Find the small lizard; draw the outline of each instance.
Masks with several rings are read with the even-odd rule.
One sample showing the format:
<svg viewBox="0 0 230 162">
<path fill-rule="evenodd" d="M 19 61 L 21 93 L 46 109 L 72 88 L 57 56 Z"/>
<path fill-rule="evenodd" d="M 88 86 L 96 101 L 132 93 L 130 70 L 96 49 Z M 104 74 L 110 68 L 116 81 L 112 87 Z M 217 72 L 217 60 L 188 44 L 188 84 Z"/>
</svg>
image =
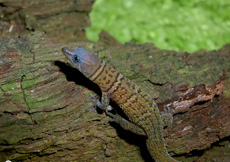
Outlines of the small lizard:
<svg viewBox="0 0 230 162">
<path fill-rule="evenodd" d="M 101 109 L 105 111 L 107 115 L 111 116 L 113 121 L 121 125 L 122 128 L 129 130 L 137 134 L 146 136 L 146 144 L 149 151 L 153 159 L 157 162 L 177 162 L 168 153 L 166 148 L 164 144 L 163 133 L 163 127 L 170 123 L 167 121 L 172 121 L 172 113 L 166 113 L 161 115 L 156 104 L 150 96 L 144 92 L 135 84 L 125 77 L 120 73 L 112 67 L 107 65 L 105 62 L 95 55 L 85 50 L 84 48 L 79 47 L 75 49 L 63 48 L 62 50 L 63 54 L 70 60 L 75 67 L 89 79 L 95 83 L 99 86 L 102 92 L 101 102 L 98 100 L 96 104 Z M 111 108 L 109 105 L 110 100 L 114 101 L 123 111 L 129 120 L 124 119 L 118 114 L 113 114 L 110 112 Z"/>
</svg>

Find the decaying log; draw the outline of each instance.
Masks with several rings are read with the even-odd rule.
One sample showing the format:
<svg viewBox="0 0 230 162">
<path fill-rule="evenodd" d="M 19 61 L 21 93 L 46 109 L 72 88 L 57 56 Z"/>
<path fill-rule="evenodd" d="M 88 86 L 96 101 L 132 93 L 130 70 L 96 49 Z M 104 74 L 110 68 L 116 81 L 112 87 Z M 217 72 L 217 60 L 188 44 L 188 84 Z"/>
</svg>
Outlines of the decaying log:
<svg viewBox="0 0 230 162">
<path fill-rule="evenodd" d="M 84 41 L 88 40 L 85 34 L 85 28 L 90 26 L 89 14 L 92 9 L 92 6 L 95 0 L 38 0 L 34 1 L 22 0 L 0 0 L 0 38 L 9 38 L 39 30 L 39 31 L 43 31 L 50 37 L 55 38 L 56 42 L 63 42 Z"/>
<path fill-rule="evenodd" d="M 174 109 L 174 120 L 172 124 L 165 128 L 164 132 L 166 145 L 170 154 L 183 161 L 209 161 L 214 159 L 222 161 L 230 159 L 229 151 L 230 123 L 229 117 L 230 113 L 230 46 L 227 45 L 216 51 L 200 51 L 192 54 L 184 52 L 180 52 L 161 50 L 150 44 L 128 43 L 122 46 L 111 47 L 98 45 L 90 43 L 83 43 L 59 44 L 50 39 L 46 38 L 42 32 L 36 32 L 16 39 L 5 39 L 0 42 L 0 141 L 0 161 L 8 160 L 37 161 L 138 161 L 148 161 L 152 160 L 145 146 L 145 138 L 124 130 L 114 123 L 104 124 L 109 118 L 102 112 L 96 113 L 92 110 L 88 111 L 92 104 L 85 101 L 91 93 L 100 95 L 100 91 L 96 85 L 91 82 L 69 64 L 67 60 L 61 52 L 61 48 L 65 46 L 72 48 L 82 46 L 98 55 L 116 68 L 127 77 L 135 82 L 151 95 L 157 102 L 161 111 L 166 107 Z"/>
</svg>

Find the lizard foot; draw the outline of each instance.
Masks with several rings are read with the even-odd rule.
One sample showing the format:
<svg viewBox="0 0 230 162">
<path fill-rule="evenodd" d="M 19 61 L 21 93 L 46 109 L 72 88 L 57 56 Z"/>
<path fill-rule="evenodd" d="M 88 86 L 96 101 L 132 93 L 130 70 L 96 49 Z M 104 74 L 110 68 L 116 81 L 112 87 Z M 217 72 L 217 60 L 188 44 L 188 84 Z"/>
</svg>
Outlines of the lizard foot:
<svg viewBox="0 0 230 162">
<path fill-rule="evenodd" d="M 90 105 L 90 109 L 89 107 L 88 111 L 91 111 L 93 108 L 95 113 L 96 111 L 96 107 L 97 109 L 98 104 L 100 104 L 100 102 L 98 98 L 97 98 L 92 94 L 90 94 L 90 98 L 92 99 L 86 99 L 86 102 L 92 102 L 93 103 L 91 107 Z"/>
<path fill-rule="evenodd" d="M 165 107 L 161 113 L 161 115 L 165 115 L 166 113 L 166 115 L 170 113 L 170 114 L 174 114 L 175 113 L 174 109 L 169 108 L 171 107 L 166 107 L 166 109 Z"/>
<path fill-rule="evenodd" d="M 115 121 L 114 118 L 116 118 L 117 114 L 114 114 L 109 111 L 113 110 L 111 106 L 110 105 L 106 108 L 105 113 L 105 114 L 109 116 L 110 117 L 112 118 L 110 119 L 103 124 L 108 124 L 110 122 L 114 122 Z"/>
<path fill-rule="evenodd" d="M 175 111 L 174 110 L 168 107 L 166 108 L 161 112 L 161 116 L 164 126 L 165 127 L 169 125 L 173 122 L 173 115 L 171 115 L 175 113 Z"/>
</svg>

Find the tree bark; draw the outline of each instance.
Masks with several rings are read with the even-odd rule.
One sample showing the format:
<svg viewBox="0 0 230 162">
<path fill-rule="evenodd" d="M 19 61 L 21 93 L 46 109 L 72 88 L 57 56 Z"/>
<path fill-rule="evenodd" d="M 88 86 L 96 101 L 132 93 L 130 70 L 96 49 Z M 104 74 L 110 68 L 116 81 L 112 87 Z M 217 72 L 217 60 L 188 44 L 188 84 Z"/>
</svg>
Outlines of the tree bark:
<svg viewBox="0 0 230 162">
<path fill-rule="evenodd" d="M 210 159 L 229 160 L 230 112 L 230 72 L 230 46 L 227 45 L 216 51 L 200 51 L 192 54 L 184 52 L 167 51 L 158 49 L 152 44 L 141 44 L 132 42 L 121 46 L 112 47 L 88 43 L 72 43 L 63 45 L 45 37 L 42 32 L 36 32 L 16 39 L 5 39 L 0 42 L 0 148 L 0 160 L 44 161 L 152 161 L 145 144 L 145 138 L 124 130 L 114 123 L 104 124 L 109 118 L 102 112 L 97 113 L 89 109 L 93 104 L 85 101 L 91 93 L 100 95 L 99 88 L 71 66 L 61 52 L 61 48 L 65 46 L 72 48 L 82 46 L 98 55 L 123 74 L 136 83 L 152 96 L 156 101 L 161 111 L 167 107 L 173 108 L 174 122 L 164 129 L 165 142 L 170 154 L 182 161 L 210 161 Z"/>
<path fill-rule="evenodd" d="M 201 51 L 194 53 L 178 52 L 157 49 L 153 44 L 141 44 L 132 42 L 122 45 L 104 31 L 100 35 L 100 41 L 96 44 L 85 42 L 81 42 L 65 44 L 63 42 L 87 41 L 84 29 L 90 25 L 89 16 L 94 0 L 52 0 L 22 1 L 0 0 L 0 18 L 1 30 L 0 35 L 1 39 L 0 44 L 0 161 L 10 160 L 15 161 L 136 161 L 152 161 L 145 144 L 145 138 L 124 130 L 114 123 L 104 124 L 110 119 L 102 112 L 88 111 L 93 104 L 85 101 L 91 94 L 100 95 L 100 89 L 69 64 L 67 60 L 61 52 L 63 46 L 74 48 L 81 46 L 101 57 L 138 85 L 155 99 L 161 112 L 168 107 L 174 110 L 174 118 L 173 123 L 164 129 L 165 142 L 170 154 L 181 161 L 229 161 L 230 135 L 229 127 L 230 105 L 230 46 L 227 45 L 216 51 Z M 47 36 L 54 39 L 47 39 L 43 32 L 30 33 L 32 31 L 43 30 Z M 26 35 L 18 37 L 21 33 Z"/>
<path fill-rule="evenodd" d="M 56 42 L 66 42 L 83 41 L 87 41 L 85 33 L 85 28 L 90 26 L 89 14 L 92 9 L 92 6 L 95 0 L 38 0 L 34 1 L 22 0 L 0 0 L 0 38 L 11 38 L 19 35 L 31 33 L 29 32 L 34 31 L 44 31 L 48 37 L 55 38 Z"/>
</svg>

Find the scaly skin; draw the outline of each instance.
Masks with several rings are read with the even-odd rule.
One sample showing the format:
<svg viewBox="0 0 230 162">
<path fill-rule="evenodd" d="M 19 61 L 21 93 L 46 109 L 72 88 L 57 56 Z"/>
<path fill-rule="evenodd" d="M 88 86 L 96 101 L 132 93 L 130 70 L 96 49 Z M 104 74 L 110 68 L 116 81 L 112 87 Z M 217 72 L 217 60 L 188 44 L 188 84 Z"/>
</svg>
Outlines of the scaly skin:
<svg viewBox="0 0 230 162">
<path fill-rule="evenodd" d="M 124 129 L 129 130 L 137 134 L 146 136 L 146 143 L 149 151 L 153 159 L 157 162 L 176 162 L 168 153 L 164 144 L 163 133 L 163 128 L 165 125 L 164 121 L 169 121 L 166 119 L 172 119 L 172 114 L 165 114 L 161 115 L 155 103 L 149 95 L 144 92 L 136 85 L 113 68 L 109 66 L 102 60 L 96 56 L 91 53 L 80 47 L 73 50 L 74 49 L 64 48 L 62 50 L 63 54 L 73 63 L 73 65 L 87 77 L 94 82 L 99 85 L 102 91 L 102 101 L 97 103 L 97 104 L 101 109 L 105 110 L 108 115 L 112 117 L 114 121 L 120 124 Z M 115 102 L 124 112 L 130 121 L 125 120 L 120 116 L 109 113 L 108 109 L 109 103 L 109 99 Z"/>
</svg>

